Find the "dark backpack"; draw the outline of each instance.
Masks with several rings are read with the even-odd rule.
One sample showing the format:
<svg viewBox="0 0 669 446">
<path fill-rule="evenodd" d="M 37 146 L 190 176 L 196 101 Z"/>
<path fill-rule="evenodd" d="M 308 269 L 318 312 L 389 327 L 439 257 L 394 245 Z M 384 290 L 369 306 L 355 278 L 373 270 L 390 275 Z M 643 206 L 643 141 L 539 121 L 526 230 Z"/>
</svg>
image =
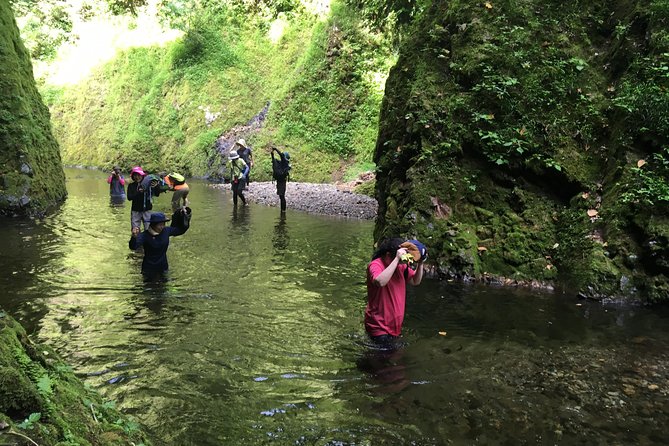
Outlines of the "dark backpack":
<svg viewBox="0 0 669 446">
<path fill-rule="evenodd" d="M 280 157 L 279 159 L 272 158 L 272 168 L 273 178 L 277 180 L 285 180 L 289 175 L 291 168 L 289 160 L 284 157 Z"/>
</svg>

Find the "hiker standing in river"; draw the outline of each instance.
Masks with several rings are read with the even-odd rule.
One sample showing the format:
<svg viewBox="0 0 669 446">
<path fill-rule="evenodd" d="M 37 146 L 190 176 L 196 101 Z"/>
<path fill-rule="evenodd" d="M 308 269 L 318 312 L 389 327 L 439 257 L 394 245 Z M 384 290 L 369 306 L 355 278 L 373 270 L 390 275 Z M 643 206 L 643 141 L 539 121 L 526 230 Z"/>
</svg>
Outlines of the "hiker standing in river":
<svg viewBox="0 0 669 446">
<path fill-rule="evenodd" d="M 249 172 L 249 167 L 243 159 L 239 156 L 238 152 L 233 149 L 229 155 L 229 160 L 227 164 L 227 171 L 229 172 L 231 187 L 233 194 L 233 202 L 234 206 L 237 206 L 238 198 L 242 200 L 243 204 L 246 205 L 246 200 L 243 194 L 246 178 Z"/>
<path fill-rule="evenodd" d="M 119 166 L 114 166 L 112 171 L 110 175 L 107 180 L 110 187 L 110 195 L 111 201 L 115 204 L 120 204 L 124 202 L 126 198 L 125 189 L 125 180 L 122 174 Z"/>
<path fill-rule="evenodd" d="M 288 152 L 281 152 L 273 146 L 270 153 L 272 158 L 272 173 L 273 177 L 276 182 L 277 195 L 279 196 L 280 202 L 280 207 L 282 212 L 286 212 L 286 201 L 285 197 L 286 191 L 286 186 L 291 167 L 290 164 L 290 156 Z M 278 160 L 275 158 L 274 153 L 275 151 L 279 156 Z"/>
<path fill-rule="evenodd" d="M 254 165 L 253 156 L 252 150 L 250 146 L 248 146 L 244 139 L 239 139 L 236 143 L 237 152 L 241 159 L 242 158 L 249 168 L 249 172 L 246 176 L 246 185 L 250 184 L 250 172 Z"/>
<path fill-rule="evenodd" d="M 365 329 L 373 342 L 383 348 L 390 349 L 394 348 L 394 343 L 401 333 L 405 310 L 406 294 L 406 283 L 416 286 L 421 283 L 423 275 L 423 262 L 427 255 L 427 249 L 419 242 L 414 240 L 407 242 L 399 238 L 392 238 L 382 241 L 367 268 L 367 289 L 368 301 L 365 313 Z M 405 257 L 411 253 L 411 257 Z"/>
<path fill-rule="evenodd" d="M 189 204 L 188 196 L 189 192 L 189 187 L 185 180 L 185 177 L 178 173 L 174 172 L 163 176 L 163 180 L 170 191 L 173 191 L 173 195 L 171 203 L 173 212 L 182 207 L 181 200 L 183 200 L 183 207 L 187 207 Z"/>
<path fill-rule="evenodd" d="M 127 199 L 132 202 L 131 211 L 131 229 L 140 228 L 140 225 L 143 225 L 144 230 L 148 229 L 151 215 L 152 205 L 152 199 L 153 195 L 157 195 L 161 192 L 157 188 L 157 180 L 147 181 L 147 175 L 140 166 L 135 166 L 131 171 L 131 178 L 133 181 L 129 185 L 127 191 Z"/>
<path fill-rule="evenodd" d="M 184 234 L 189 228 L 191 215 L 190 208 L 180 208 L 173 216 L 174 221 L 172 226 L 166 227 L 165 223 L 170 220 L 161 212 L 154 213 L 150 216 L 148 228 L 141 233 L 139 227 L 133 227 L 131 237 L 129 241 L 129 248 L 133 250 L 144 247 L 144 257 L 142 263 L 142 273 L 146 275 L 152 275 L 162 273 L 168 270 L 167 250 L 169 246 L 169 237 L 178 236 Z"/>
</svg>

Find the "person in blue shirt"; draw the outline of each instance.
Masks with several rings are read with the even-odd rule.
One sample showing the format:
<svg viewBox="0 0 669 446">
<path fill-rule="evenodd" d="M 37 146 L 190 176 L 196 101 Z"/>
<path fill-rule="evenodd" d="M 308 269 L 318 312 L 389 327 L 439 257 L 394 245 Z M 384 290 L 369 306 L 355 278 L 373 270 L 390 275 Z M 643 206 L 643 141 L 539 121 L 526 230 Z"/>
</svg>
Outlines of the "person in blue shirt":
<svg viewBox="0 0 669 446">
<path fill-rule="evenodd" d="M 164 213 L 158 212 L 151 214 L 148 229 L 140 233 L 139 227 L 132 227 L 132 235 L 129 241 L 129 248 L 133 250 L 144 247 L 144 258 L 142 264 L 142 274 L 149 274 L 161 273 L 168 270 L 167 250 L 169 246 L 169 237 L 178 236 L 182 235 L 189 229 L 190 223 L 191 212 L 189 208 L 179 209 L 173 216 L 174 221 L 172 226 L 165 227 L 165 223 L 170 220 Z M 178 221 L 178 224 L 173 224 Z"/>
</svg>

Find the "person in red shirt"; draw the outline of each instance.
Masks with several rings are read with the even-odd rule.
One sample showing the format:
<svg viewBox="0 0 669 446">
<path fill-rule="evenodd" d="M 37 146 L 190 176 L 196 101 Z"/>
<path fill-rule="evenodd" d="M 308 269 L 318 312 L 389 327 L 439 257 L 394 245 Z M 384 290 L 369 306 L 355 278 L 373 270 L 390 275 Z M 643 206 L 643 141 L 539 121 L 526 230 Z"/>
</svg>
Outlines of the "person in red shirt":
<svg viewBox="0 0 669 446">
<path fill-rule="evenodd" d="M 391 346 L 395 339 L 400 336 L 405 312 L 406 284 L 420 285 L 423 275 L 423 259 L 415 245 L 406 243 L 403 239 L 393 238 L 382 241 L 367 268 L 367 289 L 368 301 L 365 313 L 365 328 L 372 341 L 383 346 Z M 409 253 L 413 253 L 415 269 L 402 260 L 402 256 Z"/>
</svg>

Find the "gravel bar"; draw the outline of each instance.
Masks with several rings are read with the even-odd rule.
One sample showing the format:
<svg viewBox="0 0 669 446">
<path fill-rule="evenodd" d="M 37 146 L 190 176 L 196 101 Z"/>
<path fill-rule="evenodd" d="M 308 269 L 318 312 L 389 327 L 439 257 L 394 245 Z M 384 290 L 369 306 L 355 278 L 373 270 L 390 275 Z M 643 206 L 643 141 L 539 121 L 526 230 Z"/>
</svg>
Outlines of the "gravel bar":
<svg viewBox="0 0 669 446">
<path fill-rule="evenodd" d="M 338 189 L 334 184 L 322 184 L 290 182 L 287 184 L 286 199 L 288 208 L 299 210 L 311 213 L 346 217 L 367 220 L 373 220 L 377 214 L 378 205 L 376 200 L 368 196 Z M 276 193 L 276 185 L 272 182 L 252 182 L 244 193 L 245 198 L 252 202 L 275 207 L 279 207 L 279 199 Z M 230 184 L 216 184 L 211 187 L 228 191 L 230 194 Z"/>
</svg>

